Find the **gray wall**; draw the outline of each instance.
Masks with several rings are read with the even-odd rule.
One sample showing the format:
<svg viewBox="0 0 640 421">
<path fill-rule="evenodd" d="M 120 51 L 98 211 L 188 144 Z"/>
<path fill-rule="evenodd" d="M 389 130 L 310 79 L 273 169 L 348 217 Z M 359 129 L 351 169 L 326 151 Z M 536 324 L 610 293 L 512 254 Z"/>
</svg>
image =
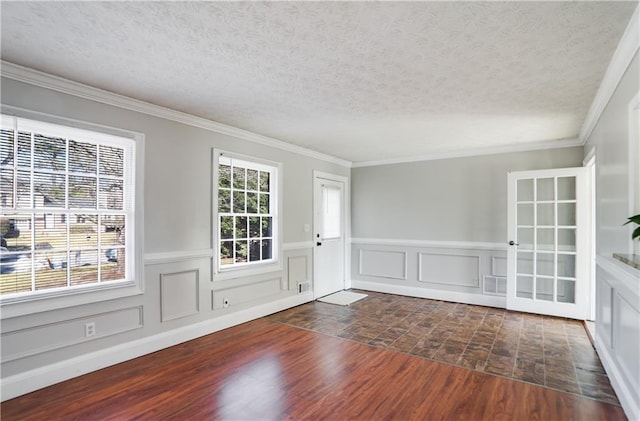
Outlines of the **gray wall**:
<svg viewBox="0 0 640 421">
<path fill-rule="evenodd" d="M 490 242 L 505 242 L 507 233 L 507 171 L 514 171 L 582 166 L 583 152 L 581 147 L 543 150 L 428 161 L 357 168 L 352 169 L 352 236 L 359 238 L 386 238 L 420 240 Z"/>
<path fill-rule="evenodd" d="M 515 171 L 582 166 L 583 147 L 565 148 L 479 156 L 357 168 L 352 169 L 352 216 L 351 283 L 353 287 L 392 293 L 501 307 L 505 307 L 507 222 L 507 172 Z"/>
<path fill-rule="evenodd" d="M 629 120 L 628 113 L 629 103 L 639 91 L 640 79 L 639 59 L 637 52 L 635 57 L 613 95 L 585 145 L 585 153 L 589 153 L 594 147 L 596 155 L 596 221 L 597 253 L 603 255 L 610 255 L 614 253 L 626 253 L 630 251 L 631 242 L 630 237 L 630 226 L 622 226 L 629 214 L 630 203 L 629 190 L 630 173 L 629 162 Z"/>
<path fill-rule="evenodd" d="M 3 78 L 2 83 L 2 104 L 145 134 L 144 251 L 148 258 L 145 264 L 145 292 L 141 295 L 2 320 L 2 379 L 24 379 L 24 373 L 33 369 L 39 374 L 31 380 L 35 386 L 49 372 L 37 372 L 41 367 L 114 347 L 124 356 L 129 342 L 141 343 L 140 349 L 152 350 L 155 345 L 139 341 L 156 334 L 168 345 L 234 322 L 301 303 L 295 288 L 296 281 L 311 280 L 312 256 L 312 234 L 304 231 L 304 224 L 312 224 L 312 205 L 313 169 L 349 177 L 350 170 L 346 167 L 207 130 Z M 212 281 L 211 259 L 201 253 L 190 256 L 191 251 L 211 250 L 212 152 L 213 147 L 283 163 L 283 243 L 291 245 L 282 252 L 283 271 L 223 281 Z M 97 336 L 88 339 L 84 337 L 84 322 L 96 321 Z M 230 298 L 230 308 L 220 308 L 222 296 Z M 183 334 L 173 337 L 171 331 L 179 328 Z M 93 364 L 84 360 L 84 372 Z M 236 312 L 242 312 L 243 317 L 233 319 Z M 164 260 L 162 252 L 171 255 Z M 77 370 L 69 368 L 69 372 L 78 374 Z M 216 319 L 225 320 L 216 325 Z"/>
</svg>

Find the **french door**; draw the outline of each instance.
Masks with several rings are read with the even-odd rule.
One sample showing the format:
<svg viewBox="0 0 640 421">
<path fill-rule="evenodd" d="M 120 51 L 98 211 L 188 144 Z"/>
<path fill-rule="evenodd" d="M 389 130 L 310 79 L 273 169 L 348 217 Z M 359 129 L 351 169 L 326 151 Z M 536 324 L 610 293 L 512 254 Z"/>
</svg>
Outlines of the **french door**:
<svg viewBox="0 0 640 421">
<path fill-rule="evenodd" d="M 590 300 L 591 281 L 589 253 L 589 174 L 587 168 L 567 168 L 561 169 L 513 172 L 508 173 L 508 252 L 507 309 L 579 319 L 587 319 Z"/>
<path fill-rule="evenodd" d="M 344 289 L 344 268 L 345 206 L 345 182 L 338 177 L 328 174 L 316 173 L 314 177 L 314 289 L 314 298 L 318 298 Z"/>
</svg>

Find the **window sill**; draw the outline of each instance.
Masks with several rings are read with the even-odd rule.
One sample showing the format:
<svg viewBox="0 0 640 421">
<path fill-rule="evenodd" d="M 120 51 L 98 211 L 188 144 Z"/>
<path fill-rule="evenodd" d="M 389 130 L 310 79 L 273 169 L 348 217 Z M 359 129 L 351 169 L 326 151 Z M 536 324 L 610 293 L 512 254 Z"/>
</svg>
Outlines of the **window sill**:
<svg viewBox="0 0 640 421">
<path fill-rule="evenodd" d="M 0 319 L 6 319 L 38 313 L 72 307 L 96 303 L 98 302 L 128 297 L 142 294 L 144 292 L 137 283 L 132 281 L 124 283 L 111 285 L 107 287 L 103 286 L 96 288 L 62 291 L 58 293 L 46 294 L 18 299 L 7 299 L 0 302 Z"/>
</svg>

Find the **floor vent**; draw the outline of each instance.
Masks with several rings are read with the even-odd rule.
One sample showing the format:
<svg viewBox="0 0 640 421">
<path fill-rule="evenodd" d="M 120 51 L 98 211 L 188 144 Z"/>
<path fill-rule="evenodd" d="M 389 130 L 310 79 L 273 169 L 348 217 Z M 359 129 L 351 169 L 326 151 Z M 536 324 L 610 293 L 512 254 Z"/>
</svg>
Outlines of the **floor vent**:
<svg viewBox="0 0 640 421">
<path fill-rule="evenodd" d="M 488 295 L 506 296 L 506 287 L 507 279 L 508 278 L 504 277 L 485 275 L 483 278 L 483 294 Z"/>
<path fill-rule="evenodd" d="M 309 281 L 303 281 L 305 282 L 300 282 L 297 284 L 298 294 L 299 294 L 310 291 L 311 287 L 311 285 Z"/>
</svg>

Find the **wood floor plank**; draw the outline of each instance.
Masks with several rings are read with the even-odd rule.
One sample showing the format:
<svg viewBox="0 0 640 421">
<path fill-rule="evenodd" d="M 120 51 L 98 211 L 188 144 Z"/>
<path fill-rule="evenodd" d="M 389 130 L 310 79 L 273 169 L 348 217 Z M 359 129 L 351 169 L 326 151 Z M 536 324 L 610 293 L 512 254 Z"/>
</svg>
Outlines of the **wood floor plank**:
<svg viewBox="0 0 640 421">
<path fill-rule="evenodd" d="M 304 330 L 261 319 L 238 326 L 61 383 L 3 403 L 0 407 L 3 420 L 79 419 L 104 420 L 156 420 L 160 419 L 191 420 L 334 420 L 338 419 L 371 420 L 609 420 L 625 420 L 622 409 L 617 406 L 504 378 L 431 361 L 421 358 Z"/>
</svg>

